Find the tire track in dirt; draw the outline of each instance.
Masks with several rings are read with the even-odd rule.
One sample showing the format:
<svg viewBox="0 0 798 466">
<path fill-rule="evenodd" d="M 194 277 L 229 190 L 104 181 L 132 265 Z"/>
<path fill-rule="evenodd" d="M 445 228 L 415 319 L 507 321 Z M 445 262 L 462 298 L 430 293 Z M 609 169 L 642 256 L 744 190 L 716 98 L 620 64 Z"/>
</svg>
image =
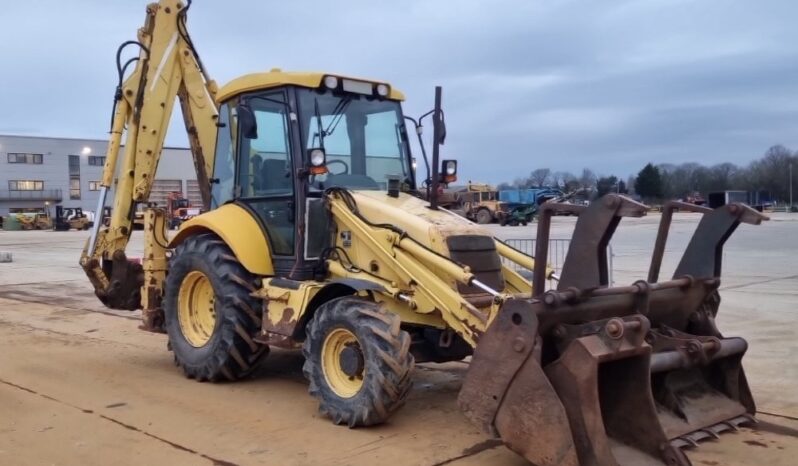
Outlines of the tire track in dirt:
<svg viewBox="0 0 798 466">
<path fill-rule="evenodd" d="M 214 466 L 239 466 L 235 463 L 215 458 L 148 432 L 135 426 L 123 422 L 106 415 L 94 412 L 93 410 L 83 408 L 34 390 L 0 378 L 0 383 L 8 386 L 28 393 L 79 411 L 85 414 L 95 416 L 106 421 L 110 422 L 158 441 L 178 450 L 195 455 L 204 459 L 211 461 Z"/>
</svg>

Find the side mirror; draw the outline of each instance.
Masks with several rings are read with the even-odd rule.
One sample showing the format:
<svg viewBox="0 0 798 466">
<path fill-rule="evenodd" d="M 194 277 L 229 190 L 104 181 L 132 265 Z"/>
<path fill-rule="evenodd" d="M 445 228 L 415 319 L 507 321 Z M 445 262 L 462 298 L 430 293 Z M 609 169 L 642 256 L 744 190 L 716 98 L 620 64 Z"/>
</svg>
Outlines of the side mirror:
<svg viewBox="0 0 798 466">
<path fill-rule="evenodd" d="M 441 168 L 439 173 L 440 177 L 440 182 L 445 183 L 451 183 L 457 181 L 457 161 L 452 159 L 444 159 L 441 163 Z"/>
<path fill-rule="evenodd" d="M 256 118 L 252 109 L 248 104 L 242 103 L 236 106 L 236 113 L 239 127 L 241 130 L 242 137 L 249 139 L 256 139 L 258 138 Z"/>
</svg>

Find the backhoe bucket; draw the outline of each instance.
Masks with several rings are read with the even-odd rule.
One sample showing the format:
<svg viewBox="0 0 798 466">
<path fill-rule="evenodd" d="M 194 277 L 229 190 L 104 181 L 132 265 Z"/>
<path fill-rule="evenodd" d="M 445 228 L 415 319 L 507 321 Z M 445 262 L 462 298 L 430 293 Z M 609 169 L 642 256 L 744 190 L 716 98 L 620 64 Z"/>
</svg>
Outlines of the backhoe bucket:
<svg viewBox="0 0 798 466">
<path fill-rule="evenodd" d="M 647 207 L 622 196 L 608 195 L 586 208 L 566 205 L 544 206 L 539 225 L 535 277 L 536 296 L 531 300 L 507 300 L 487 331 L 481 336 L 458 399 L 467 416 L 504 441 L 508 447 L 538 465 L 691 464 L 682 449 L 697 446 L 701 440 L 718 438 L 720 433 L 754 421 L 755 406 L 740 362 L 748 344 L 741 338 L 723 338 L 713 322 L 720 302 L 718 292 L 723 244 L 741 222 L 756 224 L 767 218 L 745 205 L 735 204 L 712 210 L 680 203 L 670 203 L 665 208 L 648 278 L 625 287 L 608 288 L 606 248 L 622 216 L 644 216 Z M 557 289 L 542 293 L 551 215 L 560 209 L 580 215 Z M 704 214 L 671 281 L 656 282 L 672 215 L 676 209 L 700 212 Z"/>
</svg>

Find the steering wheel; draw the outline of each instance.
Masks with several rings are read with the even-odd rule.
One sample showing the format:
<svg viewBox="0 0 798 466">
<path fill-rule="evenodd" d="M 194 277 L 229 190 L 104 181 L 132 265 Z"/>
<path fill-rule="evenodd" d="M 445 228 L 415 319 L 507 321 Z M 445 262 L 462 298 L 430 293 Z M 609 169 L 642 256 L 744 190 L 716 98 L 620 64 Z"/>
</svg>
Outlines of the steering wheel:
<svg viewBox="0 0 798 466">
<path fill-rule="evenodd" d="M 335 164 L 339 164 L 343 165 L 344 169 L 345 170 L 339 173 L 334 173 L 330 172 L 331 175 L 337 175 L 348 174 L 349 172 L 349 166 L 345 161 L 338 159 L 334 160 L 327 161 L 326 165 L 329 167 L 331 165 Z"/>
<path fill-rule="evenodd" d="M 339 164 L 343 165 L 344 169 L 341 173 L 336 173 L 328 172 L 329 175 L 341 175 L 349 173 L 349 165 L 345 161 L 341 160 L 331 160 L 326 163 L 327 167 L 334 164 Z M 311 185 L 315 185 L 316 181 L 316 175 L 311 175 L 309 180 Z"/>
</svg>

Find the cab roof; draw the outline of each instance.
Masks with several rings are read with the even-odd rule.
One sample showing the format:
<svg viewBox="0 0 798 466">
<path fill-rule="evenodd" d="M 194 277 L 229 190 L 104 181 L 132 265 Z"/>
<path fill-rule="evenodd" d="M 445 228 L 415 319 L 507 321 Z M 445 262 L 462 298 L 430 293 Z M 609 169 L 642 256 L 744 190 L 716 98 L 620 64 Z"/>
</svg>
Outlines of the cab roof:
<svg viewBox="0 0 798 466">
<path fill-rule="evenodd" d="M 309 88 L 317 88 L 321 86 L 324 77 L 330 75 L 343 79 L 350 79 L 378 84 L 385 84 L 389 86 L 389 99 L 403 101 L 405 95 L 387 82 L 346 76 L 330 73 L 308 72 L 285 72 L 277 68 L 267 72 L 247 74 L 234 79 L 220 88 L 216 96 L 217 102 L 221 103 L 236 95 L 247 92 L 286 85 L 292 85 Z"/>
</svg>

